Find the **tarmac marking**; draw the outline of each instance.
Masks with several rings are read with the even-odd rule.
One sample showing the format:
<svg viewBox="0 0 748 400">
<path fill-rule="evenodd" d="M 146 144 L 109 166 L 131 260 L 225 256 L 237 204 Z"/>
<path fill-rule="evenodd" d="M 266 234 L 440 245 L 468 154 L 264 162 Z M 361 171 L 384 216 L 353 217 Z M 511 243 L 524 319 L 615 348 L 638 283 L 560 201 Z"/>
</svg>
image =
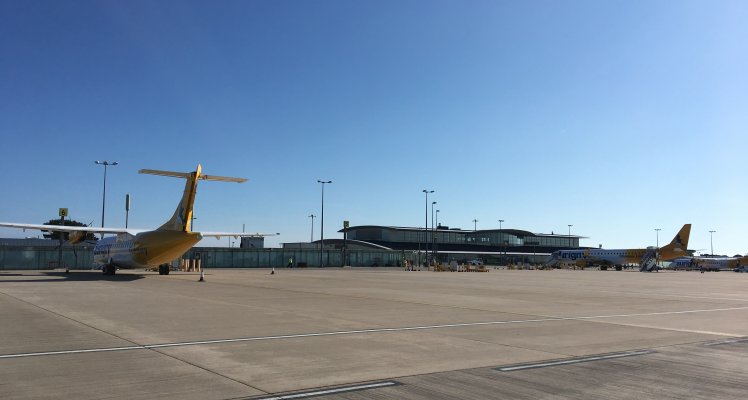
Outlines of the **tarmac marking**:
<svg viewBox="0 0 748 400">
<path fill-rule="evenodd" d="M 586 362 L 619 358 L 655 353 L 651 350 L 643 350 L 639 351 L 634 351 L 604 355 L 570 359 L 531 364 L 527 364 L 512 366 L 496 368 L 497 370 L 505 372 L 537 368 L 560 365 L 566 365 Z"/>
<path fill-rule="evenodd" d="M 588 316 L 572 317 L 548 317 L 533 319 L 478 322 L 390 328 L 379 328 L 339 331 L 254 337 L 248 337 L 221 339 L 153 344 L 149 345 L 139 345 L 103 348 L 21 353 L 0 355 L 0 359 L 6 359 L 39 356 L 43 356 L 100 352 L 155 349 L 164 348 L 241 342 L 316 337 L 389 332 L 398 332 L 447 328 L 530 323 L 600 319 L 611 318 L 621 318 L 639 316 L 670 315 L 694 313 L 746 310 L 748 306 L 740 307 L 661 312 Z"/>
<path fill-rule="evenodd" d="M 383 382 L 368 384 L 342 387 L 338 388 L 313 391 L 279 396 L 257 398 L 259 400 L 284 400 L 304 398 L 332 394 L 355 391 L 384 387 L 399 385 L 399 382 L 387 381 Z"/>
<path fill-rule="evenodd" d="M 654 294 L 650 292 L 625 292 L 631 294 L 650 295 L 666 297 L 689 298 L 698 299 L 728 301 L 748 302 L 748 299 L 739 298 L 719 297 L 702 296 L 684 295 L 672 294 L 656 293 Z"/>
<path fill-rule="evenodd" d="M 736 343 L 748 342 L 748 337 L 738 337 L 740 338 L 736 338 L 710 342 L 703 344 L 706 346 L 711 346 Z"/>
</svg>

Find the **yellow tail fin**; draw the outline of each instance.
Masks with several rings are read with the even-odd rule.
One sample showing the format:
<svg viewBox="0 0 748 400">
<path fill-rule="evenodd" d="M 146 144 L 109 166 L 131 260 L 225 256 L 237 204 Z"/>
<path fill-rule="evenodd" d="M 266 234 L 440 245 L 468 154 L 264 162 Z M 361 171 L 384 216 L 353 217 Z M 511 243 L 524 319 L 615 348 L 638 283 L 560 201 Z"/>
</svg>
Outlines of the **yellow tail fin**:
<svg viewBox="0 0 748 400">
<path fill-rule="evenodd" d="M 669 260 L 689 255 L 687 247 L 689 240 L 691 228 L 691 224 L 685 224 L 669 244 L 661 248 L 660 247 L 661 260 Z"/>
</svg>

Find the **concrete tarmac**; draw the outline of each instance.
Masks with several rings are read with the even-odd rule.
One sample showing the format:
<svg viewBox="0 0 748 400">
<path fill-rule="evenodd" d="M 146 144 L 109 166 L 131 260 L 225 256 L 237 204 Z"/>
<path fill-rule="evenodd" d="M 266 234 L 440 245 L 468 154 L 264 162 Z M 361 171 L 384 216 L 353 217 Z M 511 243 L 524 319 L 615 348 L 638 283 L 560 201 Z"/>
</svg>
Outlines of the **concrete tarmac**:
<svg viewBox="0 0 748 400">
<path fill-rule="evenodd" d="M 264 270 L 209 270 L 203 283 L 195 273 L 173 273 L 167 276 L 139 271 L 119 271 L 116 276 L 104 276 L 97 272 L 0 271 L 0 399 L 78 398 L 142 398 L 217 399 L 290 397 L 361 398 L 684 398 L 744 398 L 748 388 L 748 312 L 748 274 L 679 272 L 646 273 L 607 271 L 522 271 L 492 270 L 488 273 L 408 272 L 397 269 L 276 269 L 275 276 Z"/>
</svg>

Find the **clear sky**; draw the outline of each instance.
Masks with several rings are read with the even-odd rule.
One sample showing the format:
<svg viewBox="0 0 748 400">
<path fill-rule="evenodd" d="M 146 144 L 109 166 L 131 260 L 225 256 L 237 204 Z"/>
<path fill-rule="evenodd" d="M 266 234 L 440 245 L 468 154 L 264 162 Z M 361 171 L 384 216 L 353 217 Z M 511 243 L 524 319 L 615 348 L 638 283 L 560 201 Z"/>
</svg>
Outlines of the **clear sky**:
<svg viewBox="0 0 748 400">
<path fill-rule="evenodd" d="M 42 223 L 56 216 L 58 207 L 69 207 L 72 219 L 100 226 L 103 169 L 94 160 L 118 161 L 108 174 L 106 226 L 124 227 L 124 195 L 133 196 L 129 227 L 152 228 L 170 217 L 182 192 L 183 180 L 136 174 L 142 168 L 190 171 L 200 162 L 205 173 L 249 178 L 245 185 L 201 181 L 195 208 L 196 230 L 239 231 L 281 232 L 268 244 L 310 240 L 310 214 L 320 215 L 320 179 L 334 181 L 325 188 L 325 237 L 336 237 L 344 219 L 355 225 L 423 226 L 425 217 L 424 187 L 433 190 L 441 222 L 451 227 L 498 228 L 498 219 L 505 219 L 504 227 L 547 233 L 553 231 L 587 236 L 582 245 L 612 248 L 655 245 L 655 228 L 661 228 L 660 244 L 668 242 L 684 222 L 694 224 L 689 247 L 709 252 L 709 230 L 714 230 L 714 251 L 719 254 L 747 253 L 748 46 L 748 1 L 321 1 L 4 1 L 0 1 L 0 221 Z M 0 236 L 20 237 L 37 233 L 2 229 Z M 319 238 L 319 218 L 315 220 L 315 239 Z"/>
</svg>

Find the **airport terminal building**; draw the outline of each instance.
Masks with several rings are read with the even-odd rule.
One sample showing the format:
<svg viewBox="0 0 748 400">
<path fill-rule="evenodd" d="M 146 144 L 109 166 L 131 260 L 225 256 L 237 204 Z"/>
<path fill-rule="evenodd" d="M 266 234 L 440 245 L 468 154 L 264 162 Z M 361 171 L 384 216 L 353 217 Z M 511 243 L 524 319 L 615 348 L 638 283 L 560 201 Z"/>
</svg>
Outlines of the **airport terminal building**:
<svg viewBox="0 0 748 400">
<path fill-rule="evenodd" d="M 515 229 L 463 230 L 440 225 L 435 229 L 389 226 L 364 225 L 351 227 L 338 231 L 345 235 L 347 239 L 325 239 L 325 249 L 340 249 L 345 245 L 349 250 L 366 248 L 401 252 L 404 258 L 416 263 L 423 262 L 425 258 L 436 259 L 443 263 L 455 260 L 459 262 L 480 258 L 489 264 L 532 263 L 540 263 L 556 250 L 579 248 L 579 241 L 584 236 L 551 233 L 545 234 Z M 312 243 L 286 243 L 283 248 L 318 247 L 319 241 Z"/>
<path fill-rule="evenodd" d="M 440 225 L 433 229 L 385 226 L 365 225 L 350 227 L 339 232 L 347 234 L 347 239 L 371 244 L 394 250 L 435 253 L 440 261 L 446 261 L 476 258 L 483 258 L 488 262 L 493 261 L 499 263 L 524 262 L 540 262 L 553 252 L 557 250 L 578 248 L 581 236 L 573 235 L 545 234 L 515 229 L 463 230 Z"/>
</svg>

